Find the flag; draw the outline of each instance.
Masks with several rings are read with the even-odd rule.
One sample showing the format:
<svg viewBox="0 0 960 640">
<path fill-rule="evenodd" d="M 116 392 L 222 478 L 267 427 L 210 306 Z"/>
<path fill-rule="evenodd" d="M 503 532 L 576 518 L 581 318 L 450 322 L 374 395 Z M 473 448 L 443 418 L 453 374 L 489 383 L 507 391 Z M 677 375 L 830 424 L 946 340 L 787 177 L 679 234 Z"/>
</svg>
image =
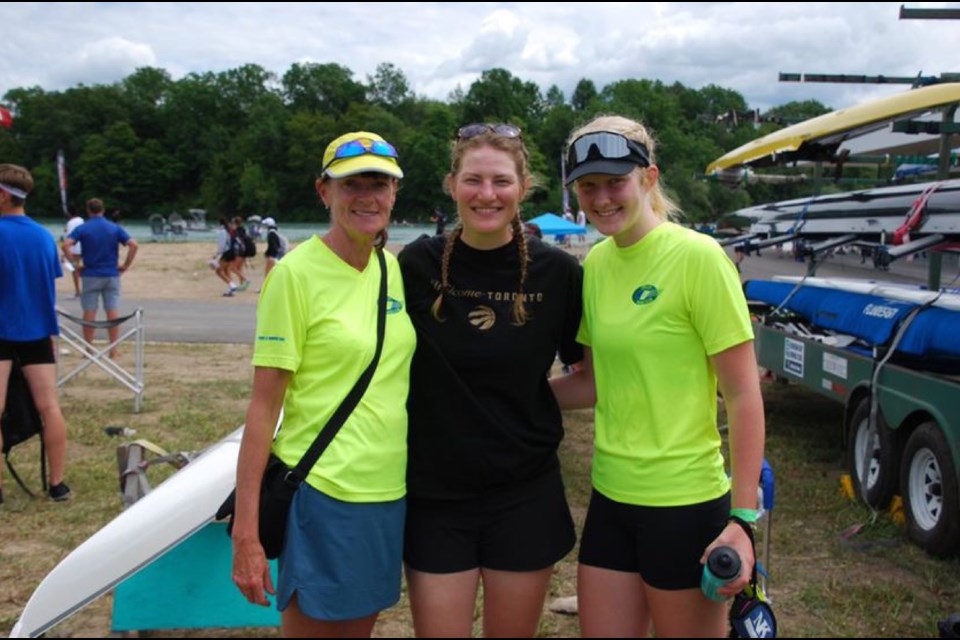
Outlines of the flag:
<svg viewBox="0 0 960 640">
<path fill-rule="evenodd" d="M 10 129 L 12 127 L 13 119 L 12 113 L 4 107 L 0 106 L 0 126 L 6 129 Z"/>
<path fill-rule="evenodd" d="M 68 215 L 67 196 L 67 178 L 64 154 L 62 150 L 58 150 L 56 159 L 57 161 L 57 168 L 59 180 L 62 208 L 65 215 Z"/>
</svg>

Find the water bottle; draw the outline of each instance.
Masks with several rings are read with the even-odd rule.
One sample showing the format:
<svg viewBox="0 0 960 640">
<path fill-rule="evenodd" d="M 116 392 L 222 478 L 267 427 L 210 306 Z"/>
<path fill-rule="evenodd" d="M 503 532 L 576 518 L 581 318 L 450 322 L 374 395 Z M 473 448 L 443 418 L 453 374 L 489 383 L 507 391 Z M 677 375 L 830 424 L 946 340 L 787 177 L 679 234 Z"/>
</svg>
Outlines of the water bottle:
<svg viewBox="0 0 960 640">
<path fill-rule="evenodd" d="M 704 566 L 701 582 L 701 590 L 707 598 L 720 602 L 725 600 L 725 596 L 719 595 L 718 590 L 738 576 L 741 568 L 741 562 L 739 556 L 735 550 L 727 546 L 720 546 L 711 551 Z"/>
</svg>

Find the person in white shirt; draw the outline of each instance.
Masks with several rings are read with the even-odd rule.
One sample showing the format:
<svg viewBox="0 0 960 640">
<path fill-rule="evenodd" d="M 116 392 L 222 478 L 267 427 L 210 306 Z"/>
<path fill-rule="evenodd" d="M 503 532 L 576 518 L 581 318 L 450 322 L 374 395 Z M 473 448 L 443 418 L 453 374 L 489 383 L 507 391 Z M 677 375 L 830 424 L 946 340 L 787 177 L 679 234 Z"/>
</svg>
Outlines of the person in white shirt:
<svg viewBox="0 0 960 640">
<path fill-rule="evenodd" d="M 75 291 L 74 298 L 80 298 L 80 276 L 81 258 L 82 252 L 81 243 L 77 242 L 68 249 L 63 251 L 64 259 L 65 263 L 69 265 L 68 269 L 71 273 Z M 64 239 L 75 229 L 84 223 L 84 218 L 81 216 L 71 207 L 69 211 L 70 216 L 65 226 L 64 233 Z"/>
</svg>

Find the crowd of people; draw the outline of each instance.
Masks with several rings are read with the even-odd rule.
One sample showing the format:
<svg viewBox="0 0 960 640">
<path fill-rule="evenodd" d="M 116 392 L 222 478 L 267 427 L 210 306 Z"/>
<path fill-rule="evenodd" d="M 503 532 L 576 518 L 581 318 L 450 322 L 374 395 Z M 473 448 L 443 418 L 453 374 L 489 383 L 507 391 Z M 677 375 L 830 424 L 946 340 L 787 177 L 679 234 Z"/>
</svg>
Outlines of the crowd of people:
<svg viewBox="0 0 960 640">
<path fill-rule="evenodd" d="M 595 408 L 592 493 L 579 547 L 578 589 L 581 630 L 586 637 L 643 636 L 726 636 L 726 607 L 701 593 L 700 578 L 706 557 L 716 546 L 732 547 L 742 559 L 741 573 L 719 590 L 727 598 L 747 587 L 755 561 L 751 532 L 764 445 L 764 418 L 750 321 L 735 265 L 713 239 L 674 223 L 677 209 L 664 193 L 655 138 L 639 121 L 604 115 L 571 132 L 567 145 L 567 180 L 579 200 L 579 224 L 591 223 L 603 236 L 583 262 L 539 239 L 539 229 L 524 226 L 519 209 L 535 183 L 521 129 L 512 124 L 468 123 L 455 133 L 444 187 L 455 207 L 451 230 L 440 207 L 435 211 L 437 233 L 409 243 L 396 258 L 385 250 L 391 214 L 404 174 L 398 149 L 373 131 L 347 132 L 327 145 L 313 191 L 329 213 L 330 229 L 289 250 L 272 217 L 261 221 L 267 232 L 265 278 L 258 302 L 253 385 L 239 457 L 233 533 L 233 580 L 248 601 L 266 606 L 273 593 L 286 637 L 367 637 L 381 612 L 398 602 L 405 570 L 415 633 L 420 637 L 470 637 L 481 589 L 484 636 L 535 637 L 555 565 L 577 542 L 557 451 L 564 434 L 562 409 Z M 102 219 L 102 202 L 90 200 L 87 222 L 70 231 L 63 249 L 82 248 L 84 313 L 94 313 L 100 295 L 110 318 L 122 274 L 136 256 L 137 243 Z M 293 496 L 275 585 L 258 533 L 260 484 L 271 455 L 292 469 L 333 422 L 339 406 L 359 389 L 359 398 Z M 56 319 L 49 317 L 49 294 L 36 305 L 48 322 L 30 333 L 0 313 L 0 384 L 18 356 L 27 372 L 51 368 L 50 337 L 56 335 Z M 229 296 L 248 287 L 244 221 L 221 219 L 213 265 Z M 25 234 L 22 205 L 29 190 L 0 170 L 0 234 Z M 30 253 L 46 287 L 60 274 L 55 247 Z M 717 393 L 725 400 L 730 436 L 729 461 L 724 461 L 717 421 Z M 44 417 L 53 423 L 50 440 L 65 439 L 65 426 L 48 388 Z M 94 271 L 98 255 L 109 252 L 115 269 L 118 244 L 129 248 L 118 274 Z M 0 285 L 9 279 L 9 256 L 0 254 Z M 62 485 L 62 445 L 50 478 Z M 2 286 L 0 311 L 14 304 Z M 557 357 L 568 374 L 550 376 Z"/>
</svg>

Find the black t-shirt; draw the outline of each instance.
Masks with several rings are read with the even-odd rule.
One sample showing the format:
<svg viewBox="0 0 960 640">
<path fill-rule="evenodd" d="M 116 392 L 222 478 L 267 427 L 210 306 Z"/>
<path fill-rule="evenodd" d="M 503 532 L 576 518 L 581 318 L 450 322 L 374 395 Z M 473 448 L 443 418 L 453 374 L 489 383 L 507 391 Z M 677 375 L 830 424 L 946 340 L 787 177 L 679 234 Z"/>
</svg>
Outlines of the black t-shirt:
<svg viewBox="0 0 960 640">
<path fill-rule="evenodd" d="M 411 242 L 398 256 L 405 284 L 408 312 L 417 331 L 418 345 L 412 362 L 410 395 L 408 401 L 409 427 L 408 493 L 416 498 L 453 499 L 473 497 L 502 486 L 534 479 L 559 465 L 556 450 L 563 436 L 561 414 L 546 377 L 558 352 L 568 365 L 583 359 L 583 348 L 575 341 L 582 310 L 582 269 L 573 256 L 528 237 L 529 267 L 525 289 L 528 320 L 523 326 L 514 326 L 511 313 L 519 282 L 519 253 L 515 242 L 489 251 L 474 250 L 458 239 L 451 258 L 449 285 L 441 310 L 442 322 L 435 319 L 430 310 L 440 288 L 440 268 L 445 238 L 436 236 Z"/>
<path fill-rule="evenodd" d="M 267 248 L 265 252 L 265 257 L 276 258 L 281 257 L 281 245 L 277 230 L 270 228 L 267 233 Z"/>
</svg>

